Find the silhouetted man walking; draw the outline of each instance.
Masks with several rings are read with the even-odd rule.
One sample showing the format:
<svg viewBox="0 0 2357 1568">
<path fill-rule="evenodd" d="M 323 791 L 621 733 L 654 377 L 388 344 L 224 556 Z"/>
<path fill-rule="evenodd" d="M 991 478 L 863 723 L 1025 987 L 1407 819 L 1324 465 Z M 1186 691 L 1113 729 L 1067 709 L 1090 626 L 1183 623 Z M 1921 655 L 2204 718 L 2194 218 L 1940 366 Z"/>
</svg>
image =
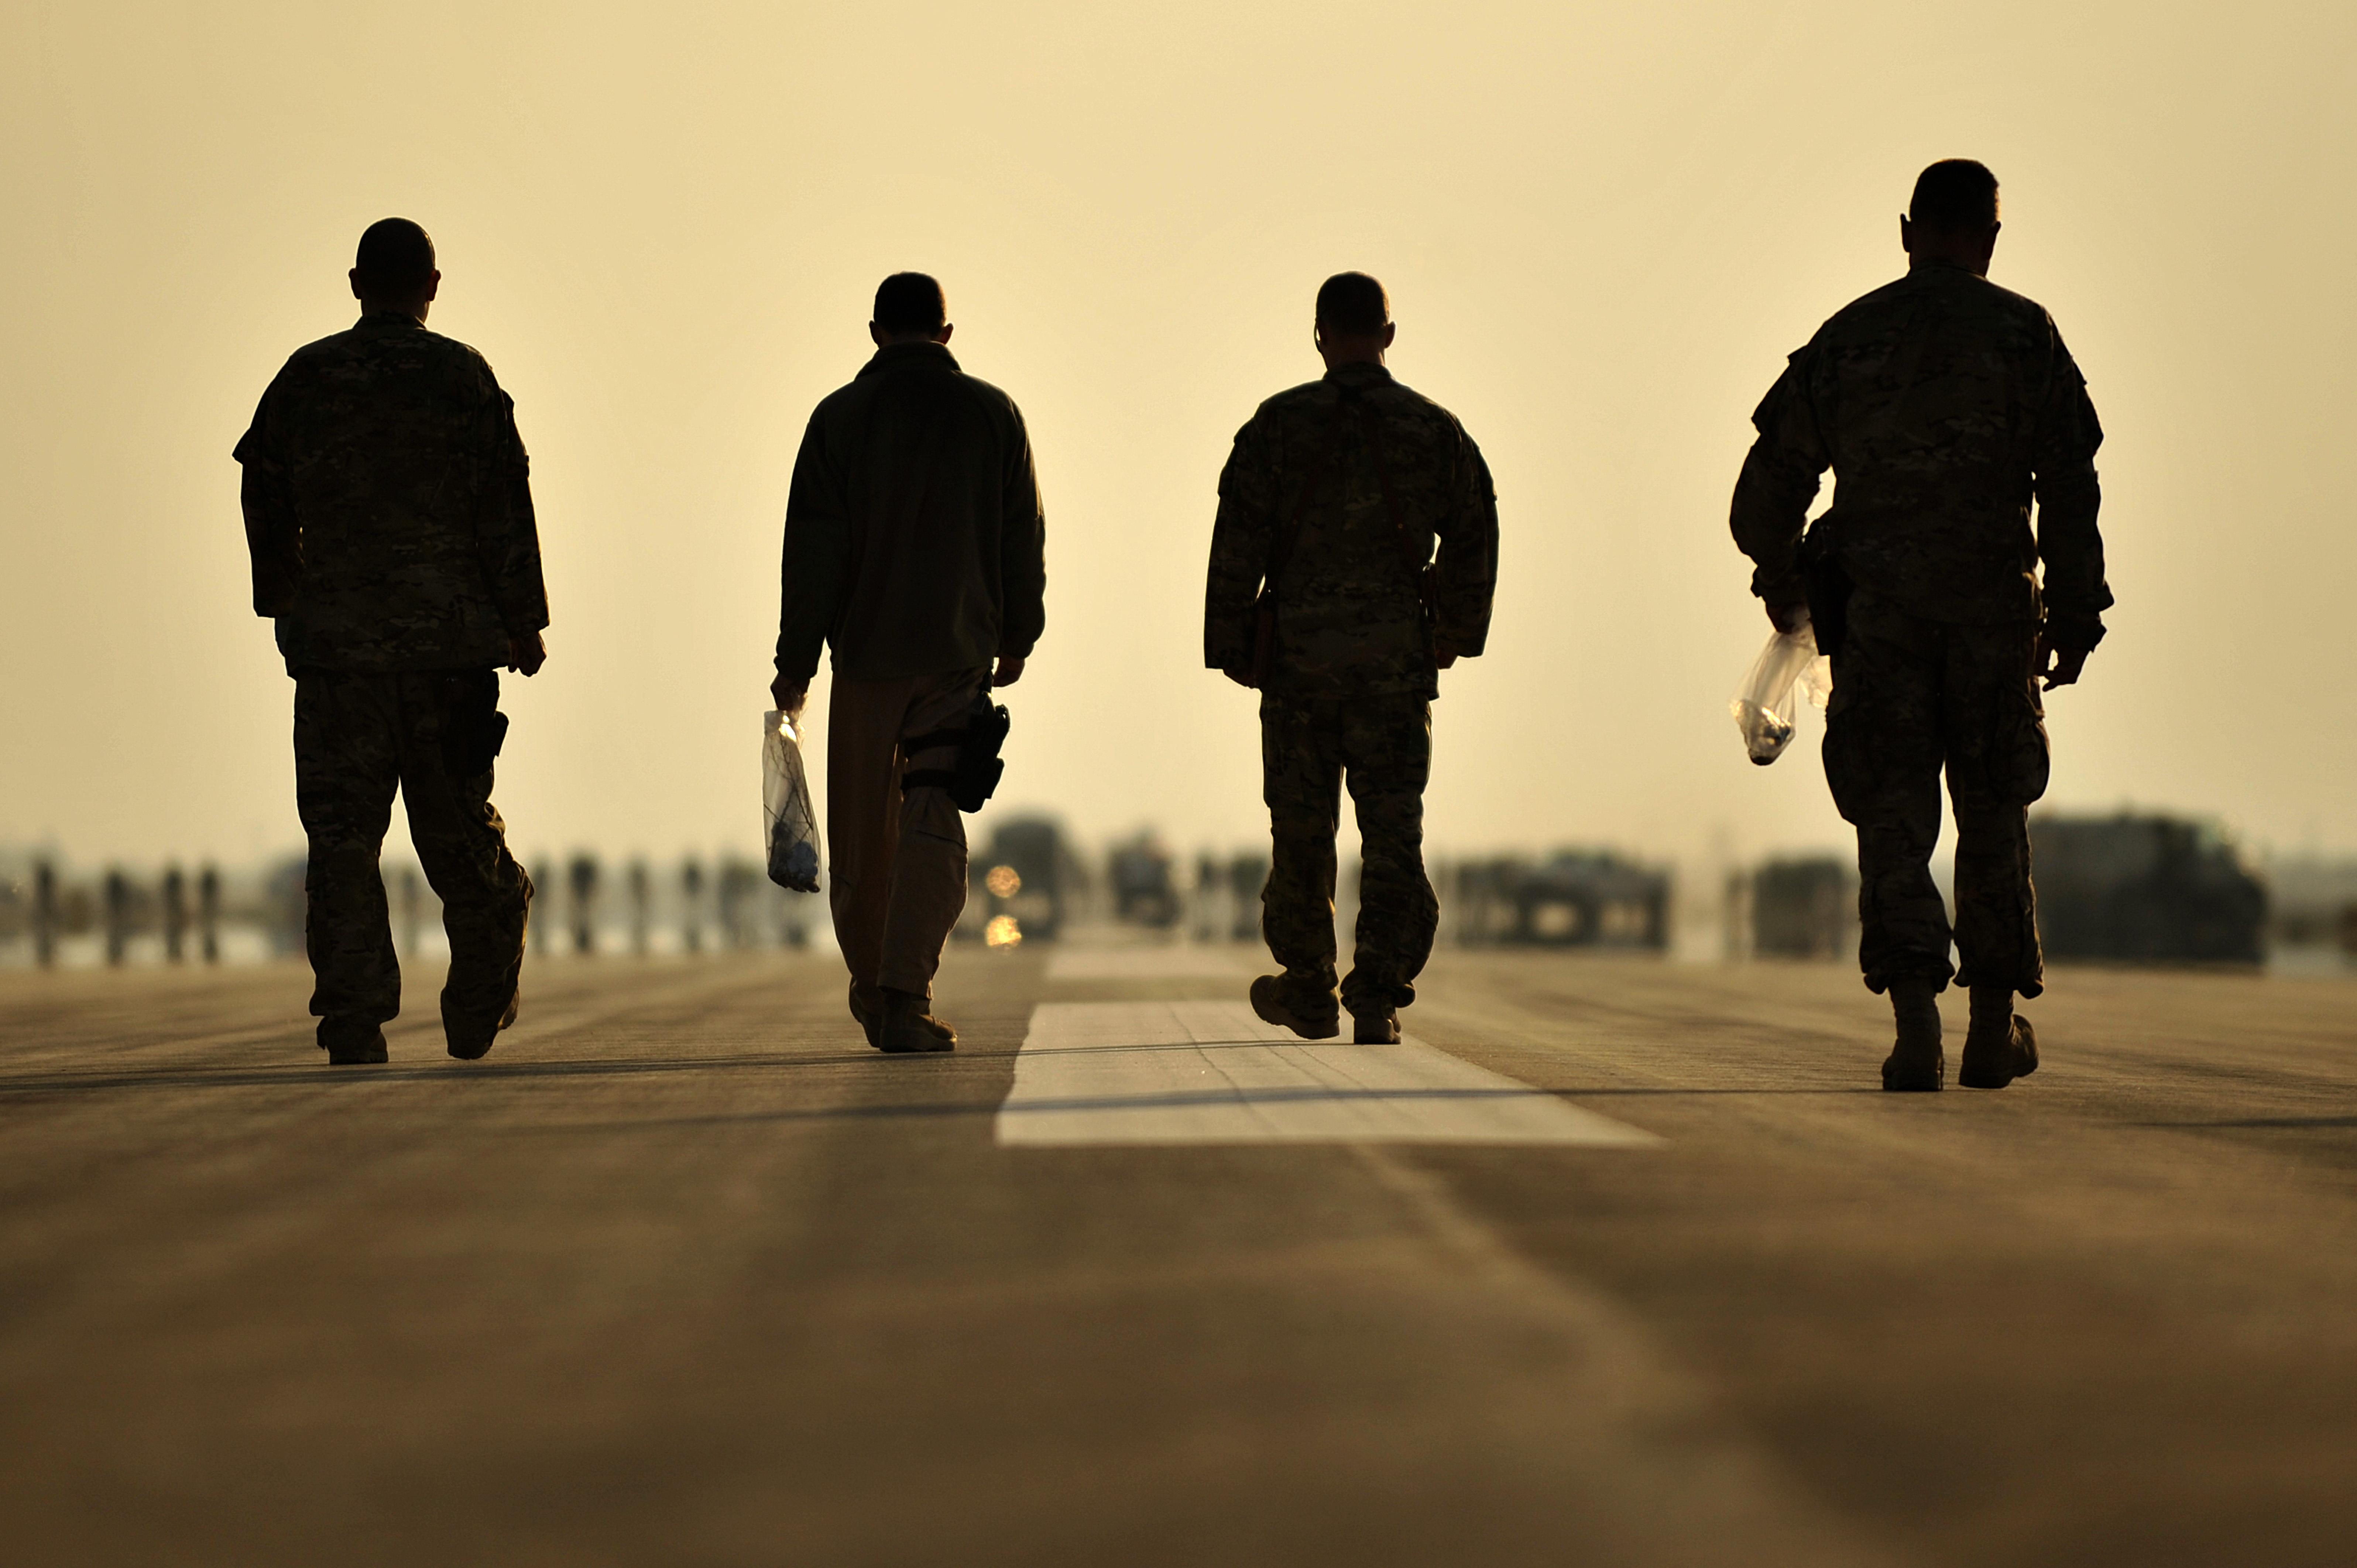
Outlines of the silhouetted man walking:
<svg viewBox="0 0 2357 1568">
<path fill-rule="evenodd" d="M 378 860 L 396 789 L 404 798 L 416 853 L 443 905 L 452 960 L 441 1005 L 449 1055 L 477 1059 L 516 1015 L 531 883 L 510 854 L 490 792 L 506 720 L 497 710 L 500 666 L 530 676 L 543 665 L 547 609 L 525 457 L 509 400 L 477 351 L 424 327 L 440 280 L 431 240 L 415 222 L 388 218 L 363 233 L 350 280 L 363 314 L 356 327 L 297 349 L 267 389 L 238 448 L 256 614 L 274 618 L 277 642 L 294 679 L 297 804 L 309 841 L 307 931 L 319 1043 L 335 1064 L 385 1061 L 382 1024 L 399 1015 L 400 980 Z"/>
<path fill-rule="evenodd" d="M 878 286 L 869 332 L 877 350 L 856 379 L 818 404 L 796 460 L 784 532 L 780 626 L 772 694 L 781 710 L 801 711 L 823 644 L 834 650 L 827 759 L 830 901 L 839 943 L 850 973 L 850 1008 L 874 1047 L 893 1054 L 953 1049 L 955 1032 L 930 1011 L 931 979 L 967 897 L 967 849 L 963 817 L 944 781 L 955 769 L 966 729 L 991 687 L 1017 682 L 1044 625 L 1044 521 L 1025 423 L 1006 394 L 963 373 L 947 348 L 952 333 L 940 285 L 922 274 L 898 274 Z"/>
<path fill-rule="evenodd" d="M 1398 1040 L 1397 1008 L 1409 1004 L 1435 934 L 1438 908 L 1422 862 L 1422 811 L 1430 758 L 1429 703 L 1437 694 L 1437 671 L 1484 650 L 1496 575 L 1497 521 L 1491 477 L 1478 448 L 1451 413 L 1396 382 L 1383 363 L 1395 333 L 1382 285 L 1362 274 L 1329 277 L 1318 294 L 1313 339 L 1328 368 L 1326 377 L 1269 398 L 1239 434 L 1222 476 L 1207 581 L 1205 663 L 1260 691 L 1265 802 L 1271 812 L 1274 858 L 1263 896 L 1264 932 L 1283 973 L 1256 979 L 1249 993 L 1257 1015 L 1310 1039 L 1334 1036 L 1346 1008 L 1360 1044 Z M 1361 833 L 1362 865 L 1354 967 L 1336 995 L 1335 876 L 1340 795 L 1346 777 Z"/>
<path fill-rule="evenodd" d="M 1970 991 L 1970 1024 L 1958 1077 L 1964 1086 L 1998 1088 L 2037 1069 L 2035 1036 L 2012 1003 L 2043 989 L 2026 814 L 2048 783 L 2049 746 L 2039 689 L 2073 683 L 2104 633 L 2101 613 L 2112 604 L 2096 521 L 2100 494 L 2093 459 L 2103 436 L 2082 376 L 2044 308 L 1986 281 L 1999 225 L 1996 177 L 1976 162 L 1948 159 L 1922 171 L 1900 229 L 1909 274 L 1845 307 L 1796 353 L 1753 417 L 1759 433 L 1734 495 L 1731 526 L 1773 623 L 1791 630 L 1809 613 L 1835 672 L 1823 756 L 1835 803 L 1859 833 L 1861 961 L 1868 988 L 1890 995 L 1898 1034 L 1882 1078 L 1889 1090 L 1940 1090 L 1945 1067 L 1936 996 L 1953 976 Z M 1930 873 L 1944 768 L 1957 828 L 1953 930 Z M 1837 479 L 1833 507 L 1803 538 L 1803 518 L 1828 466 Z"/>
</svg>

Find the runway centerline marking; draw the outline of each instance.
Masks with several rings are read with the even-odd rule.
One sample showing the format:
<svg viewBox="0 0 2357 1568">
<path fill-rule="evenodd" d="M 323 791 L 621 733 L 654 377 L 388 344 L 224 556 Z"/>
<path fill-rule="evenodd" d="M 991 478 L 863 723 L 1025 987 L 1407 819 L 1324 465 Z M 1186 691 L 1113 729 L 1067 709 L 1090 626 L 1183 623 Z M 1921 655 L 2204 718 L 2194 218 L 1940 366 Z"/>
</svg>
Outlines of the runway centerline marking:
<svg viewBox="0 0 2357 1568">
<path fill-rule="evenodd" d="M 1407 1037 L 1395 1046 L 1360 1046 L 1342 1041 L 1307 1042 L 1259 1020 L 1243 1001 L 1194 1000 L 1111 1003 L 1043 1003 L 1036 1007 L 1016 1065 L 1014 1083 L 995 1121 L 996 1142 L 1006 1146 L 1373 1142 L 1645 1147 L 1658 1138 Z"/>
</svg>

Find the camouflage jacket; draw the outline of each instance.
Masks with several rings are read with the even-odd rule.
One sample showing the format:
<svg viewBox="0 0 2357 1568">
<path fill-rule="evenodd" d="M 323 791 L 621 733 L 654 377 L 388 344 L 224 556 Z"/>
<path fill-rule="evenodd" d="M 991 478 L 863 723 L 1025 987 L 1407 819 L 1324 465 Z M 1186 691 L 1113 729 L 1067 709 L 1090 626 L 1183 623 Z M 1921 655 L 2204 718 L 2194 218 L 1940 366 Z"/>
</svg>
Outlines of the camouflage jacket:
<svg viewBox="0 0 2357 1568">
<path fill-rule="evenodd" d="M 1833 467 L 1837 488 L 1825 520 L 1838 560 L 1858 588 L 1928 619 L 1983 623 L 2044 619 L 2058 645 L 2092 649 L 2104 634 L 2101 613 L 2112 604 L 2096 521 L 2100 494 L 2093 460 L 2103 435 L 2082 376 L 2045 309 L 1957 265 L 1933 262 L 1846 306 L 1794 355 L 1753 416 L 1758 434 L 1735 491 L 1731 522 L 1737 544 L 1756 563 L 1753 592 L 1777 604 L 1800 600 L 1795 551 L 1823 470 Z"/>
<path fill-rule="evenodd" d="M 1267 689 L 1302 698 L 1384 693 L 1437 696 L 1435 639 L 1459 656 L 1478 656 L 1485 646 L 1496 575 L 1497 521 L 1491 478 L 1476 445 L 1450 413 L 1401 385 L 1381 365 L 1351 364 L 1267 400 L 1238 435 L 1220 482 L 1220 503 L 1211 550 L 1205 618 L 1205 662 L 1211 668 L 1241 670 L 1253 663 L 1257 599 L 1265 582 L 1275 596 L 1276 635 Z M 1434 619 L 1428 623 L 1420 595 L 1421 563 L 1434 563 Z M 1290 554 L 1275 559 L 1290 532 Z"/>
<path fill-rule="evenodd" d="M 508 637 L 545 627 L 548 617 L 525 454 L 514 424 L 512 404 L 479 353 L 403 314 L 382 313 L 296 351 L 270 385 L 233 456 L 243 467 L 242 495 L 257 615 L 275 618 L 277 642 L 289 668 L 373 671 L 480 669 L 506 662 Z"/>
</svg>

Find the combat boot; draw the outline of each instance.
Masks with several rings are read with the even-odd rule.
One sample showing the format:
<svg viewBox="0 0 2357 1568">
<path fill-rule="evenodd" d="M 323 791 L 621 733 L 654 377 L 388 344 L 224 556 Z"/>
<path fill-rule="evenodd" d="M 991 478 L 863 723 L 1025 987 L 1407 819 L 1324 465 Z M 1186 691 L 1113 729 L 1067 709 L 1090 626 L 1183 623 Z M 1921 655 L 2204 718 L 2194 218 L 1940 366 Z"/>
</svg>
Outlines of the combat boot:
<svg viewBox="0 0 2357 1568">
<path fill-rule="evenodd" d="M 480 1025 L 454 1025 L 446 1017 L 447 1053 L 455 1059 L 477 1061 L 488 1054 L 498 1034 L 511 1026 L 519 1016 L 521 988 L 519 983 L 500 1016 L 487 1026 Z"/>
<path fill-rule="evenodd" d="M 1263 1021 L 1287 1029 L 1305 1039 L 1320 1040 L 1338 1036 L 1340 1008 L 1331 989 L 1322 989 L 1288 972 L 1284 975 L 1260 976 L 1252 983 L 1249 993 L 1252 1008 Z"/>
<path fill-rule="evenodd" d="M 1398 1044 L 1401 1037 L 1396 1009 L 1386 1007 L 1379 1010 L 1353 1011 L 1353 1044 Z"/>
<path fill-rule="evenodd" d="M 861 1026 L 869 1046 L 878 1048 L 878 1028 L 883 1010 L 879 996 L 879 988 L 863 986 L 855 979 L 850 983 L 849 1005 L 852 1015 Z M 919 1025 L 954 1045 L 955 1036 L 950 1026 L 927 1013 L 919 1017 Z"/>
<path fill-rule="evenodd" d="M 953 1051 L 957 1038 L 953 1029 L 944 1021 L 931 1015 L 929 997 L 888 987 L 878 987 L 877 993 L 882 1002 L 874 1036 L 877 1048 L 888 1054 L 912 1054 Z"/>
<path fill-rule="evenodd" d="M 2011 988 L 1974 986 L 1971 991 L 1971 1012 L 1967 1038 L 1962 1053 L 1958 1082 L 1962 1087 L 1999 1089 L 2035 1071 L 2040 1062 L 2030 1022 L 2014 1012 Z"/>
<path fill-rule="evenodd" d="M 367 1019 L 323 1017 L 317 1028 L 318 1046 L 327 1051 L 330 1066 L 382 1064 L 390 1060 L 387 1044 L 381 1026 Z"/>
<path fill-rule="evenodd" d="M 1882 1067 L 1882 1087 L 1889 1091 L 1941 1091 L 1944 1083 L 1944 1060 L 1936 983 L 1927 978 L 1895 979 L 1888 988 L 1898 1032 L 1893 1049 Z"/>
</svg>

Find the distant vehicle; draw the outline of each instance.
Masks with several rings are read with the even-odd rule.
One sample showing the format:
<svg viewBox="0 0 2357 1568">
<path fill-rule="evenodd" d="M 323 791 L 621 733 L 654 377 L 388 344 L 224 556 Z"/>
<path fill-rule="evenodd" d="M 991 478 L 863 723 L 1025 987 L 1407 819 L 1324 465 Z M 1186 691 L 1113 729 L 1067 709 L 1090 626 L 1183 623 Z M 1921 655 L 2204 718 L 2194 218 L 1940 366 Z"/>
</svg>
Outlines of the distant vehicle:
<svg viewBox="0 0 2357 1568">
<path fill-rule="evenodd" d="M 2259 963 L 2267 913 L 2267 890 L 2242 865 L 2232 845 L 2212 825 L 2162 816 L 2124 814 L 2108 818 L 2034 817 L 2029 825 L 2041 940 L 2048 957 L 2144 962 Z"/>
<path fill-rule="evenodd" d="M 996 823 L 986 854 L 970 858 L 971 908 L 979 911 L 980 922 L 961 922 L 958 935 L 980 935 L 991 946 L 1010 946 L 1026 940 L 1053 940 L 1071 917 L 1072 901 L 1081 888 L 1080 868 L 1059 823 L 1046 817 L 1020 817 Z"/>
<path fill-rule="evenodd" d="M 1459 940 L 1468 945 L 1499 944 L 1662 950 L 1667 946 L 1670 883 L 1667 874 L 1640 865 L 1610 852 L 1566 851 L 1535 864 L 1512 857 L 1460 865 L 1455 878 Z"/>
<path fill-rule="evenodd" d="M 1766 862 L 1749 874 L 1748 889 L 1749 914 L 1750 951 L 1759 956 L 1801 959 L 1835 959 L 1854 955 L 1857 944 L 1857 875 L 1854 865 L 1842 857 L 1825 855 L 1778 859 Z"/>
<path fill-rule="evenodd" d="M 1184 909 L 1173 878 L 1171 855 L 1149 832 L 1115 845 L 1109 854 L 1108 872 L 1115 920 L 1167 929 L 1178 924 Z"/>
</svg>

